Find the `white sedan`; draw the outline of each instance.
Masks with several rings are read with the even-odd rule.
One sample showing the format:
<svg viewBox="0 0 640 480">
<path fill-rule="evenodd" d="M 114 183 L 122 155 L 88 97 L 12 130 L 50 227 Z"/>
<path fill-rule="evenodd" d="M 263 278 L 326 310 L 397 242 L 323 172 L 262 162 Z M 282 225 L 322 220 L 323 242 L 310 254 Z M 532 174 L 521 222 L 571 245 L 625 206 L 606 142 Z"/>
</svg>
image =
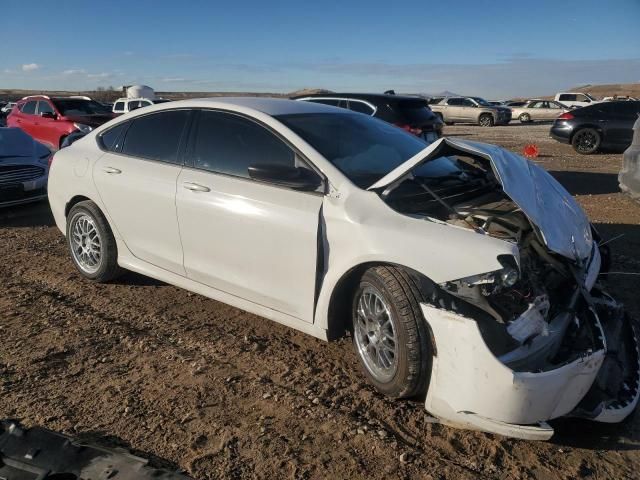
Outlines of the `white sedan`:
<svg viewBox="0 0 640 480">
<path fill-rule="evenodd" d="M 567 415 L 608 422 L 621 421 L 637 406 L 639 391 L 639 358 L 635 330 L 618 305 L 596 282 L 605 258 L 591 226 L 579 205 L 548 173 L 519 156 L 492 145 L 445 138 L 430 145 L 403 130 L 368 116 L 320 104 L 263 98 L 218 98 L 175 102 L 147 107 L 109 122 L 55 155 L 49 179 L 49 198 L 56 223 L 67 238 L 71 259 L 83 277 L 102 282 L 111 280 L 126 268 L 232 305 L 326 340 L 350 331 L 365 375 L 379 391 L 393 397 L 422 397 L 428 412 L 447 424 L 523 438 L 547 439 L 554 431 L 545 421 Z"/>
</svg>

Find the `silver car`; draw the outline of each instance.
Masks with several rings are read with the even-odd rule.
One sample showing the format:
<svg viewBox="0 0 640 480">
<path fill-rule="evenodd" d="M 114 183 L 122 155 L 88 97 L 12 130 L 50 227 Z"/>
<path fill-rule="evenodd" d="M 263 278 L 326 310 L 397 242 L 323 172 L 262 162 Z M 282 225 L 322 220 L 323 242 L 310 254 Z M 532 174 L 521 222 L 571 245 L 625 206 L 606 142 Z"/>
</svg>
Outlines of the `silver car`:
<svg viewBox="0 0 640 480">
<path fill-rule="evenodd" d="M 431 110 L 439 116 L 447 125 L 451 125 L 455 123 L 473 123 L 482 126 L 489 127 L 496 125 L 508 124 L 511 120 L 512 116 L 510 109 L 506 107 L 496 106 L 479 97 L 445 97 L 438 102 L 430 104 Z"/>
<path fill-rule="evenodd" d="M 16 128 L 0 128 L 0 207 L 11 206 L 41 200 L 47 198 L 47 183 L 51 153 L 49 149 L 36 141 L 20 129 Z"/>
<path fill-rule="evenodd" d="M 528 101 L 526 104 L 520 107 L 512 108 L 512 117 L 517 119 L 522 123 L 528 123 L 534 121 L 546 121 L 555 120 L 560 114 L 565 113 L 571 110 L 571 108 L 559 102 L 552 100 L 533 99 Z"/>
</svg>

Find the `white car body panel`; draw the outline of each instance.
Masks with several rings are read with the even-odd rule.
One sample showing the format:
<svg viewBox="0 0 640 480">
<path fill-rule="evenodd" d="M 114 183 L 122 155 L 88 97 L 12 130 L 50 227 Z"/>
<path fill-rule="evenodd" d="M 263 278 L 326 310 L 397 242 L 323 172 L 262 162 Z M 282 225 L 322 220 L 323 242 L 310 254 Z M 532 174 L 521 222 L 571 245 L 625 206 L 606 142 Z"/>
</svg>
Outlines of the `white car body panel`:
<svg viewBox="0 0 640 480">
<path fill-rule="evenodd" d="M 134 158 L 109 152 L 103 154 L 93 167 L 93 179 L 97 191 L 104 205 L 103 211 L 109 212 L 112 222 L 112 229 L 117 229 L 130 251 L 140 259 L 175 273 L 185 274 L 176 210 L 176 181 L 183 167 L 177 165 Z"/>
<path fill-rule="evenodd" d="M 199 282 L 312 323 L 313 319 L 319 217 L 322 204 L 322 193 L 298 192 L 231 176 L 185 168 L 180 174 L 176 199 L 184 257 L 184 264 L 188 277 Z M 210 189 L 210 191 L 188 190 L 192 184 Z"/>
</svg>

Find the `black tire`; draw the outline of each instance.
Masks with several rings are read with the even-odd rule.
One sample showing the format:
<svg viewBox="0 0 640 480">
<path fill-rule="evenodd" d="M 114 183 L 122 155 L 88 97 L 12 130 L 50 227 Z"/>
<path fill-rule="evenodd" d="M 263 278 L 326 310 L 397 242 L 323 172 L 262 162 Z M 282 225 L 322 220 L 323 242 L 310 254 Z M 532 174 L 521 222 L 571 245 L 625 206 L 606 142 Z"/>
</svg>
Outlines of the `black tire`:
<svg viewBox="0 0 640 480">
<path fill-rule="evenodd" d="M 581 154 L 592 154 L 598 151 L 602 140 L 600 133 L 596 130 L 592 128 L 583 128 L 574 133 L 571 143 L 575 151 Z"/>
<path fill-rule="evenodd" d="M 434 112 L 437 117 L 443 122 L 444 122 L 444 118 L 442 114 L 443 113 L 438 112 Z"/>
<path fill-rule="evenodd" d="M 531 122 L 530 114 L 524 113 L 519 116 L 519 121 L 522 123 L 527 123 Z"/>
<path fill-rule="evenodd" d="M 352 315 L 354 346 L 362 368 L 369 381 L 382 393 L 394 398 L 414 397 L 425 393 L 428 387 L 432 358 L 428 329 L 419 304 L 425 301 L 425 297 L 416 281 L 402 268 L 391 266 L 376 266 L 365 271 L 360 281 L 352 300 Z M 390 315 L 383 315 L 393 326 L 393 333 L 395 340 L 394 368 L 387 370 L 384 376 L 373 371 L 374 367 L 370 366 L 372 359 L 364 345 L 372 346 L 377 341 L 370 338 L 376 335 L 363 332 L 369 329 L 369 323 L 362 320 L 363 315 L 358 313 L 361 300 L 365 302 L 371 292 L 381 295 Z M 378 330 L 379 339 L 381 329 Z M 369 340 L 368 344 L 362 340 Z"/>
<path fill-rule="evenodd" d="M 117 245 L 111 229 L 106 219 L 96 204 L 91 201 L 82 201 L 72 207 L 67 217 L 66 236 L 70 255 L 74 265 L 81 275 L 89 280 L 102 283 L 110 281 L 121 275 L 123 271 L 117 264 Z M 92 238 L 98 238 L 99 250 L 99 258 L 91 268 L 82 262 L 82 253 L 74 252 L 74 248 L 82 250 L 82 246 L 74 242 L 80 236 L 75 229 L 80 222 L 89 223 L 97 235 Z M 87 235 L 80 242 L 86 241 Z M 94 258 L 85 256 L 87 258 Z"/>
<path fill-rule="evenodd" d="M 478 123 L 479 125 L 485 127 L 493 127 L 494 125 L 494 120 L 493 116 L 489 113 L 485 113 L 479 116 Z"/>
</svg>

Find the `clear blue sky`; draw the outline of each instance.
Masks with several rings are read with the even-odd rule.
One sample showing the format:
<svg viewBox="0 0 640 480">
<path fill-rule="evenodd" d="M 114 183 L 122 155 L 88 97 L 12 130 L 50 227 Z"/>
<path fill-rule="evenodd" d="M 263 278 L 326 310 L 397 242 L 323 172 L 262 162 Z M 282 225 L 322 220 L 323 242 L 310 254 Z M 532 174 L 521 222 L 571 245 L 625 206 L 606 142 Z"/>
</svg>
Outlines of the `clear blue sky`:
<svg viewBox="0 0 640 480">
<path fill-rule="evenodd" d="M 144 0 L 95 2 L 70 0 L 3 0 L 2 45 L 0 49 L 0 88 L 59 89 L 71 90 L 137 83 L 147 84 L 159 90 L 287 92 L 310 86 L 340 91 L 380 91 L 391 88 L 404 92 L 436 93 L 445 90 L 494 98 L 547 94 L 580 84 L 640 82 L 640 0 L 556 0 L 514 1 L 501 0 L 397 1 L 257 1 L 190 1 Z"/>
</svg>

